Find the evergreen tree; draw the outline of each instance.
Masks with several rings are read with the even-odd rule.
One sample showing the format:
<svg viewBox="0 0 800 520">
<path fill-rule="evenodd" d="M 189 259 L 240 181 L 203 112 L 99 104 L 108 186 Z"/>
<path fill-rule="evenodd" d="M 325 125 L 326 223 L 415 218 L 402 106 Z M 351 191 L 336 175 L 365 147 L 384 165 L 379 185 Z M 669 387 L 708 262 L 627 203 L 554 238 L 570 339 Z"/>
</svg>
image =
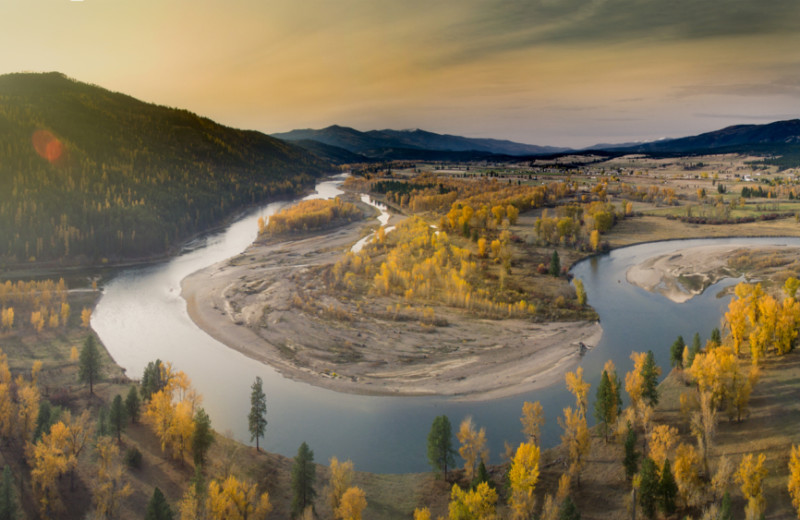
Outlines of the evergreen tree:
<svg viewBox="0 0 800 520">
<path fill-rule="evenodd" d="M 108 436 L 110 433 L 109 419 L 108 414 L 108 410 L 105 406 L 101 406 L 98 410 L 97 426 L 95 432 L 96 437 Z"/>
<path fill-rule="evenodd" d="M 61 407 L 53 407 L 49 401 L 45 399 L 42 399 L 39 405 L 39 409 L 33 437 L 33 443 L 37 442 L 43 434 L 48 433 L 52 425 L 57 422 L 61 413 Z"/>
<path fill-rule="evenodd" d="M 608 442 L 608 434 L 612 421 L 614 421 L 617 409 L 617 395 L 616 395 L 607 371 L 603 370 L 601 380 L 598 386 L 595 403 L 595 417 L 599 424 L 606 442 Z"/>
<path fill-rule="evenodd" d="M 292 488 L 293 492 L 292 509 L 292 517 L 297 518 L 305 510 L 307 506 L 313 506 L 313 501 L 316 495 L 316 492 L 313 487 L 316 475 L 313 459 L 314 453 L 304 441 L 300 446 L 296 455 L 292 469 Z"/>
<path fill-rule="evenodd" d="M 712 331 L 711 334 L 710 338 L 712 342 L 714 342 L 717 346 L 721 345 L 722 342 L 720 329 L 715 327 Z"/>
<path fill-rule="evenodd" d="M 660 485 L 657 468 L 655 462 L 649 457 L 645 457 L 642 463 L 640 473 L 640 485 L 638 499 L 643 513 L 645 517 L 651 519 L 655 516 L 660 494 Z"/>
<path fill-rule="evenodd" d="M 112 403 L 109 413 L 109 420 L 112 431 L 116 434 L 119 443 L 121 441 L 121 433 L 125 430 L 127 416 L 125 407 L 121 395 L 116 395 Z"/>
<path fill-rule="evenodd" d="M 726 490 L 721 501 L 720 506 L 718 520 L 732 520 L 731 504 L 731 500 L 730 493 Z"/>
<path fill-rule="evenodd" d="M 2 482 L 0 485 L 0 520 L 15 520 L 18 516 L 19 508 L 16 500 L 13 477 L 9 466 L 5 465 L 3 472 Z"/>
<path fill-rule="evenodd" d="M 637 473 L 640 454 L 636 451 L 637 439 L 635 431 L 629 421 L 627 424 L 627 433 L 624 448 L 625 453 L 624 456 L 623 464 L 625 468 L 626 477 L 630 479 Z"/>
<path fill-rule="evenodd" d="M 698 353 L 700 353 L 702 347 L 701 343 L 701 339 L 699 334 L 700 333 L 696 332 L 693 337 L 692 345 L 691 349 L 692 353 L 696 355 Z"/>
<path fill-rule="evenodd" d="M 194 417 L 194 427 L 191 439 L 191 443 L 193 458 L 196 467 L 203 466 L 205 461 L 208 450 L 215 440 L 211 426 L 211 422 L 209 417 L 203 408 L 199 408 Z"/>
<path fill-rule="evenodd" d="M 660 371 L 655 362 L 652 350 L 648 350 L 642 371 L 642 375 L 644 380 L 644 385 L 642 393 L 642 397 L 647 400 L 651 406 L 655 406 L 658 402 L 659 398 L 658 391 L 658 378 Z"/>
<path fill-rule="evenodd" d="M 683 369 L 683 352 L 686 345 L 681 335 L 679 335 L 676 340 L 671 346 L 670 351 L 671 366 L 676 368 Z"/>
<path fill-rule="evenodd" d="M 264 436 L 267 424 L 266 415 L 267 411 L 265 394 L 263 390 L 263 381 L 258 375 L 251 387 L 251 406 L 248 418 L 249 430 L 251 434 L 251 442 L 255 439 L 258 452 L 259 450 L 259 439 Z"/>
<path fill-rule="evenodd" d="M 159 391 L 165 387 L 167 382 L 163 380 L 162 362 L 158 358 L 157 360 L 149 362 L 144 371 L 141 383 L 141 395 L 143 400 L 146 401 L 150 399 L 151 395 Z"/>
<path fill-rule="evenodd" d="M 429 462 L 435 472 L 442 472 L 446 481 L 448 466 L 452 467 L 454 464 L 455 449 L 453 443 L 451 424 L 446 415 L 442 415 L 435 418 L 433 422 L 428 436 L 427 453 Z"/>
<path fill-rule="evenodd" d="M 471 488 L 474 489 L 481 483 L 487 483 L 490 488 L 494 488 L 494 484 L 492 481 L 483 459 L 481 459 L 476 475 L 473 479 L 471 484 Z"/>
<path fill-rule="evenodd" d="M 159 488 L 156 487 L 146 509 L 145 520 L 173 520 L 173 514 L 165 497 Z"/>
<path fill-rule="evenodd" d="M 130 419 L 133 424 L 138 420 L 140 409 L 140 404 L 139 393 L 136 386 L 132 385 L 129 391 L 125 401 L 125 406 L 127 414 Z"/>
<path fill-rule="evenodd" d="M 554 250 L 551 259 L 549 271 L 549 274 L 556 277 L 560 275 L 560 259 L 558 254 L 556 250 Z"/>
<path fill-rule="evenodd" d="M 670 463 L 669 459 L 665 459 L 660 482 L 660 507 L 663 513 L 667 516 L 672 515 L 676 510 L 676 499 L 678 491 L 677 484 L 671 471 Z"/>
<path fill-rule="evenodd" d="M 559 509 L 559 520 L 580 520 L 581 516 L 575 504 L 569 495 L 564 500 Z"/>
<path fill-rule="evenodd" d="M 89 335 L 85 341 L 79 357 L 79 380 L 89 384 L 90 388 L 90 394 L 93 394 L 93 384 L 99 378 L 101 365 L 100 355 L 93 335 Z"/>
</svg>

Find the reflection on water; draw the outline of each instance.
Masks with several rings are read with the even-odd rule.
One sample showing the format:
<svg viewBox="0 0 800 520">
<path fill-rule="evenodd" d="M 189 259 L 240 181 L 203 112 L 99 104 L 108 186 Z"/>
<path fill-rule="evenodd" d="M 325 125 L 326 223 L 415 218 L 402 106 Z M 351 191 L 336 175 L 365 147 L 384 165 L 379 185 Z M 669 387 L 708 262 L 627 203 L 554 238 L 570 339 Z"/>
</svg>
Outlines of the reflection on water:
<svg viewBox="0 0 800 520">
<path fill-rule="evenodd" d="M 499 461 L 504 439 L 515 444 L 522 440 L 519 418 L 523 401 L 541 400 L 545 410 L 544 445 L 556 444 L 560 433 L 556 418 L 572 399 L 561 384 L 525 395 L 482 403 L 466 403 L 431 397 L 375 397 L 339 394 L 284 378 L 271 368 L 248 358 L 210 338 L 188 318 L 185 302 L 180 296 L 180 281 L 191 273 L 242 252 L 255 239 L 258 217 L 267 217 L 288 203 L 273 203 L 247 215 L 223 232 L 206 237 L 201 244 L 169 261 L 157 265 L 124 270 L 105 286 L 104 294 L 93 315 L 92 325 L 116 361 L 134 378 L 140 377 L 146 363 L 157 358 L 172 362 L 176 368 L 186 372 L 204 398 L 203 405 L 211 417 L 214 428 L 244 442 L 251 441 L 247 428 L 250 386 L 257 375 L 262 377 L 267 398 L 267 432 L 263 445 L 269 450 L 292 456 L 304 440 L 314 449 L 319 462 L 326 463 L 331 456 L 353 460 L 357 470 L 388 472 L 427 471 L 426 437 L 434 416 L 447 413 L 455 428 L 465 415 L 472 415 L 478 425 L 486 427 L 492 461 Z M 656 254 L 713 240 L 664 242 L 626 248 L 576 264 L 572 273 L 583 279 L 589 300 L 598 312 L 605 332 L 600 343 L 580 360 L 594 388 L 605 360 L 612 357 L 621 376 L 630 368 L 630 351 L 652 349 L 661 367 L 668 367 L 669 347 L 679 333 L 687 338 L 697 332 L 706 337 L 718 324 L 729 297 L 717 299 L 718 289 L 732 282 L 726 280 L 685 304 L 675 304 L 660 295 L 650 294 L 624 281 L 626 268 Z M 339 179 L 319 183 L 315 197 L 332 197 L 338 194 Z M 771 243 L 769 239 L 736 240 L 744 244 Z M 780 242 L 800 243 L 784 237 Z"/>
</svg>

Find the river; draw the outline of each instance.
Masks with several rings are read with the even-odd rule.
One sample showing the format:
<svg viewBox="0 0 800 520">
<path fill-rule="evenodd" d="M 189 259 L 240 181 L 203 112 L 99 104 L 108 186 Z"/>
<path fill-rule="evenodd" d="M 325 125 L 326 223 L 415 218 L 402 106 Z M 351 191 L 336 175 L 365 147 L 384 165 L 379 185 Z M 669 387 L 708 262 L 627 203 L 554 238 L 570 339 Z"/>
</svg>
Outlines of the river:
<svg viewBox="0 0 800 520">
<path fill-rule="evenodd" d="M 203 404 L 216 430 L 243 442 L 251 443 L 247 427 L 250 387 L 256 376 L 262 377 L 267 398 L 267 431 L 260 445 L 271 451 L 294 457 L 301 442 L 306 441 L 315 453 L 315 461 L 326 464 L 331 456 L 352 460 L 357 470 L 389 473 L 428 471 L 425 439 L 435 416 L 447 413 L 455 433 L 462 418 L 471 414 L 477 425 L 486 427 L 492 462 L 499 462 L 504 440 L 516 445 L 522 438 L 519 418 L 523 401 L 542 401 L 546 418 L 542 443 L 549 447 L 559 442 L 560 429 L 556 419 L 573 400 L 562 384 L 516 397 L 473 403 L 433 397 L 378 397 L 341 394 L 285 378 L 270 367 L 245 357 L 208 336 L 189 319 L 180 291 L 180 280 L 196 271 L 240 253 L 256 238 L 258 217 L 267 217 L 288 204 L 281 201 L 250 212 L 224 230 L 196 241 L 174 259 L 153 265 L 122 270 L 106 284 L 90 323 L 114 359 L 133 378 L 140 378 L 145 365 L 156 358 L 172 362 L 175 368 L 185 371 L 203 397 Z M 611 357 L 617 366 L 621 378 L 630 367 L 630 351 L 653 349 L 662 368 L 668 365 L 669 347 L 679 333 L 688 341 L 696 331 L 705 338 L 718 323 L 729 298 L 717 298 L 721 289 L 736 282 L 725 279 L 685 304 L 677 304 L 627 283 L 624 275 L 628 267 L 654 255 L 693 245 L 722 242 L 713 239 L 663 242 L 629 247 L 577 263 L 572 272 L 584 281 L 590 304 L 598 311 L 604 331 L 602 341 L 580 361 L 591 384 L 591 403 L 603 363 Z M 313 197 L 329 198 L 338 194 L 341 178 L 320 182 Z M 800 245 L 800 239 L 734 239 L 724 243 L 761 244 L 788 243 Z"/>
</svg>

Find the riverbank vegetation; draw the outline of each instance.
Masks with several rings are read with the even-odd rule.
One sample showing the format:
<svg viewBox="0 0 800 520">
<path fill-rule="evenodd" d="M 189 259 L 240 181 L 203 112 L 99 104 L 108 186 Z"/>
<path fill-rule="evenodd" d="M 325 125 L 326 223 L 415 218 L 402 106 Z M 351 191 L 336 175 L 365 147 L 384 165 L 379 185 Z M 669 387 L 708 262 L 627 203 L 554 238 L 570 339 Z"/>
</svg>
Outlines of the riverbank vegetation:
<svg viewBox="0 0 800 520">
<path fill-rule="evenodd" d="M 249 205 L 272 199 L 290 197 L 311 187 L 315 179 L 328 170 L 327 165 L 301 149 L 259 133 L 230 129 L 183 110 L 156 106 L 54 74 L 11 74 L 0 77 L 0 139 L 3 143 L 0 178 L 0 267 L 45 261 L 59 265 L 90 264 L 147 258 L 166 254 L 188 238 L 217 225 Z"/>
<path fill-rule="evenodd" d="M 363 213 L 355 204 L 343 201 L 340 197 L 332 199 L 319 199 L 305 200 L 291 206 L 269 217 L 267 221 L 261 216 L 258 222 L 259 234 L 267 234 L 271 236 L 277 236 L 323 230 L 342 225 L 353 221 L 362 218 Z"/>
</svg>

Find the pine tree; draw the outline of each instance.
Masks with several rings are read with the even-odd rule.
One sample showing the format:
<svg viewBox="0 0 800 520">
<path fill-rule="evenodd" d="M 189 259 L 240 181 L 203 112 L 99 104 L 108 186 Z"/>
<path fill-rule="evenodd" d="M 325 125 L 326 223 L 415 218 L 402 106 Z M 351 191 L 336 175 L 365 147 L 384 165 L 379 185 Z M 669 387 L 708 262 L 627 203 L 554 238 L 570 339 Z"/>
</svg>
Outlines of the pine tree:
<svg viewBox="0 0 800 520">
<path fill-rule="evenodd" d="M 428 436 L 427 453 L 429 462 L 435 472 L 442 472 L 445 480 L 447 480 L 447 469 L 455 464 L 455 449 L 453 445 L 452 431 L 450 421 L 446 415 L 442 415 L 435 418 L 433 422 Z"/>
<path fill-rule="evenodd" d="M 668 516 L 672 515 L 676 510 L 676 499 L 678 492 L 678 488 L 671 470 L 669 459 L 666 459 L 661 474 L 662 472 L 660 483 L 660 507 L 663 513 Z"/>
<path fill-rule="evenodd" d="M 624 447 L 625 453 L 623 463 L 625 469 L 626 477 L 630 480 L 638 471 L 638 463 L 640 454 L 636 451 L 637 439 L 635 431 L 629 421 L 627 424 L 627 433 Z"/>
<path fill-rule="evenodd" d="M 595 405 L 595 417 L 599 423 L 606 442 L 608 442 L 608 435 L 611 425 L 616 418 L 616 396 L 610 379 L 608 373 L 604 369 L 597 391 Z"/>
<path fill-rule="evenodd" d="M 556 250 L 554 250 L 551 259 L 549 271 L 550 275 L 557 277 L 560 275 L 560 259 L 558 254 Z"/>
<path fill-rule="evenodd" d="M 173 520 L 173 514 L 165 497 L 159 488 L 156 487 L 150 500 L 148 503 L 145 515 L 145 520 Z"/>
<path fill-rule="evenodd" d="M 251 388 L 251 406 L 248 418 L 249 430 L 251 434 L 251 441 L 255 440 L 257 449 L 259 452 L 259 439 L 264 436 L 267 423 L 266 415 L 267 411 L 265 394 L 263 390 L 263 382 L 261 377 L 257 376 Z"/>
<path fill-rule="evenodd" d="M 575 504 L 569 495 L 564 500 L 559 510 L 559 520 L 580 520 L 581 516 Z"/>
<path fill-rule="evenodd" d="M 139 416 L 140 410 L 140 404 L 139 393 L 136 386 L 132 385 L 125 400 L 125 406 L 127 414 L 131 421 L 133 423 L 137 422 Z"/>
<path fill-rule="evenodd" d="M 118 442 L 121 442 L 121 433 L 125 430 L 127 416 L 125 407 L 121 395 L 116 395 L 112 403 L 109 413 L 109 421 L 113 432 L 116 434 Z"/>
<path fill-rule="evenodd" d="M 313 452 L 304 441 L 300 446 L 296 455 L 292 469 L 292 488 L 293 492 L 292 509 L 292 517 L 297 518 L 304 511 L 307 506 L 313 506 L 313 501 L 316 495 L 316 492 L 313 487 L 316 475 L 316 471 L 313 459 Z"/>
<path fill-rule="evenodd" d="M 681 369 L 683 368 L 683 351 L 686 345 L 681 335 L 679 335 L 676 340 L 671 346 L 670 351 L 671 366 Z"/>
<path fill-rule="evenodd" d="M 149 362 L 144 371 L 141 383 L 141 393 L 143 401 L 148 401 L 152 395 L 165 387 L 167 382 L 163 380 L 163 369 L 161 360 L 157 358 L 157 360 Z"/>
<path fill-rule="evenodd" d="M 90 387 L 90 394 L 93 394 L 93 384 L 99 378 L 101 365 L 100 356 L 94 336 L 90 335 L 87 338 L 81 351 L 79 361 L 79 381 L 88 383 Z"/>
<path fill-rule="evenodd" d="M 15 494 L 13 477 L 9 466 L 5 465 L 3 472 L 2 484 L 0 482 L 0 520 L 15 520 L 18 516 L 19 508 L 16 499 Z"/>
<path fill-rule="evenodd" d="M 659 398 L 658 391 L 658 377 L 660 374 L 660 369 L 655 362 L 652 350 L 649 350 L 646 355 L 642 371 L 642 375 L 644 382 L 642 394 L 643 398 L 649 401 L 650 406 L 655 406 L 658 402 Z"/>
<path fill-rule="evenodd" d="M 732 520 L 731 501 L 730 493 L 726 490 L 721 501 L 719 513 L 718 520 Z"/>
<path fill-rule="evenodd" d="M 655 462 L 648 457 L 644 457 L 640 472 L 640 486 L 638 498 L 644 516 L 651 519 L 655 517 L 660 491 L 660 485 L 657 468 Z"/>
<path fill-rule="evenodd" d="M 215 440 L 211 426 L 211 422 L 209 417 L 203 408 L 199 408 L 195 414 L 194 419 L 194 427 L 191 438 L 191 447 L 195 466 L 204 466 L 208 450 Z"/>
</svg>

